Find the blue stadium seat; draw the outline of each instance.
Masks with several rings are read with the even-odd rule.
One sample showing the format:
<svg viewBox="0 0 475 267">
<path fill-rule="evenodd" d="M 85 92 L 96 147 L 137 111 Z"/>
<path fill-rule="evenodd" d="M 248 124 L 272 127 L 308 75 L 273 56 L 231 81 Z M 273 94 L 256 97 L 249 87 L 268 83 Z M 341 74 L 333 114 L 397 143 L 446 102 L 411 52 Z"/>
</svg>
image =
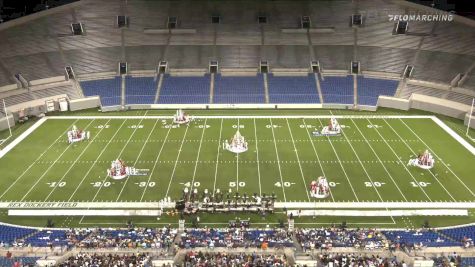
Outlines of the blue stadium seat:
<svg viewBox="0 0 475 267">
<path fill-rule="evenodd" d="M 470 239 L 475 240 L 475 226 L 468 226 L 464 227 L 450 228 L 448 229 L 440 230 L 440 232 L 456 241 L 463 242 L 465 238 L 466 239 Z"/>
<path fill-rule="evenodd" d="M 233 77 L 218 75 L 215 76 L 214 96 L 213 103 L 265 103 L 265 97 L 264 82 L 262 74 L 258 74 L 255 76 L 231 76 Z"/>
<path fill-rule="evenodd" d="M 323 80 L 320 81 L 321 88 L 324 100 L 322 101 L 325 103 L 350 104 L 354 104 L 354 98 L 353 77 L 350 75 L 343 77 L 337 77 L 325 76 Z"/>
<path fill-rule="evenodd" d="M 383 234 L 390 240 L 395 243 L 403 243 L 408 245 L 421 243 L 426 246 L 431 247 L 459 246 L 461 245 L 461 242 L 455 242 L 447 239 L 434 231 L 383 231 Z"/>
<path fill-rule="evenodd" d="M 186 77 L 165 75 L 160 91 L 159 102 L 161 104 L 204 104 L 209 103 L 210 81 L 210 75 L 206 75 L 201 77 Z"/>
<path fill-rule="evenodd" d="M 275 76 L 272 74 L 268 74 L 269 99 L 270 103 L 320 103 L 320 100 L 316 86 L 315 77 L 313 74 L 309 74 L 306 76 Z"/>
<path fill-rule="evenodd" d="M 475 257 L 463 257 L 462 260 L 461 265 L 462 267 L 475 266 Z"/>
<path fill-rule="evenodd" d="M 155 99 L 157 88 L 157 80 L 153 77 L 136 77 L 126 76 L 125 83 L 126 83 L 125 100 L 125 104 L 153 104 Z"/>
<path fill-rule="evenodd" d="M 36 265 L 36 261 L 40 258 L 38 257 L 11 257 L 13 258 L 0 257 L 0 266 L 6 266 L 4 267 L 14 266 L 15 261 L 20 263 L 20 266 L 34 266 Z"/>
<path fill-rule="evenodd" d="M 376 79 L 372 78 L 357 77 L 358 89 L 358 104 L 365 105 L 376 106 L 378 98 L 381 95 L 390 96 L 394 96 L 398 85 L 398 81 L 392 80 Z"/>
<path fill-rule="evenodd" d="M 16 227 L 14 226 L 0 225 L 0 242 L 11 245 L 14 242 L 18 239 L 20 239 L 37 232 L 37 230 L 28 228 Z"/>
<path fill-rule="evenodd" d="M 101 100 L 101 104 L 104 106 L 113 106 L 121 104 L 121 77 L 116 77 L 111 79 L 84 81 L 80 82 L 82 88 L 85 96 L 100 96 Z"/>
</svg>

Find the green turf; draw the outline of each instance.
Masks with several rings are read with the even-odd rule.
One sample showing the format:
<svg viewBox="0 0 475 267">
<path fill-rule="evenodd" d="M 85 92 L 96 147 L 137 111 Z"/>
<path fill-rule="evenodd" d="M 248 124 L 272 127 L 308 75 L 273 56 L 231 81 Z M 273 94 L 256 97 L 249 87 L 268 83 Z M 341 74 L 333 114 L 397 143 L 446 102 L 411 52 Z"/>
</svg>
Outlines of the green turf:
<svg viewBox="0 0 475 267">
<path fill-rule="evenodd" d="M 344 135 L 336 137 L 315 137 L 310 133 L 328 123 L 328 119 L 274 118 L 218 118 L 196 119 L 189 126 L 171 127 L 171 120 L 142 118 L 130 119 L 72 119 L 48 120 L 0 160 L 2 175 L 0 182 L 0 201 L 157 201 L 166 197 L 179 199 L 186 184 L 201 190 L 207 189 L 212 192 L 216 189 L 237 191 L 241 193 L 275 193 L 280 202 L 302 201 L 474 201 L 475 182 L 473 176 L 475 169 L 475 159 L 472 154 L 430 119 L 393 119 L 371 118 L 339 119 L 340 124 L 345 125 Z M 130 166 L 150 170 L 150 176 L 134 176 L 122 181 L 115 181 L 106 177 L 106 170 L 115 158 L 121 158 Z M 309 196 L 309 183 L 324 174 L 332 183 L 331 196 L 324 200 L 315 200 Z M 238 128 L 249 142 L 249 150 L 238 156 L 222 149 L 222 141 L 231 138 Z M 432 150 L 436 159 L 436 167 L 429 171 L 406 166 L 408 159 L 426 149 Z M 71 145 L 67 145 L 65 132 L 74 124 L 91 132 L 92 140 Z M 405 220 L 388 218 L 371 218 L 370 222 L 379 221 L 383 224 L 405 226 Z M 93 222 L 119 223 L 119 218 L 86 218 L 80 223 Z M 229 216 L 204 215 L 208 222 L 226 222 Z M 364 224 L 368 221 L 364 218 L 348 218 L 349 223 Z M 321 223 L 337 223 L 342 218 L 324 218 Z M 312 218 L 300 218 L 300 223 L 318 223 Z M 473 221 L 473 217 L 459 219 L 464 223 Z M 79 223 L 79 218 L 70 219 L 72 224 Z M 375 114 L 356 111 L 356 115 Z M 263 112 L 274 115 L 289 113 Z M 272 216 L 274 224 L 280 216 Z M 437 226 L 445 224 L 434 219 Z M 176 222 L 177 218 L 171 217 L 169 222 Z M 151 219 L 135 218 L 139 222 Z M 415 225 L 423 220 L 415 218 Z M 132 112 L 124 115 L 138 115 Z M 157 115 L 151 112 L 146 115 Z"/>
</svg>

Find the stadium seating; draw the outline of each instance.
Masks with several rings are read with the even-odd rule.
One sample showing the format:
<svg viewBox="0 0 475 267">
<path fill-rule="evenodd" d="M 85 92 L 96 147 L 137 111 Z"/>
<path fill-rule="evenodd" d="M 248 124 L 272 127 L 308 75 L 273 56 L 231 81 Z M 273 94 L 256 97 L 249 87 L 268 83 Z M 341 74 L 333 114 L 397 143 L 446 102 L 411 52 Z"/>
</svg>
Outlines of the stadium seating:
<svg viewBox="0 0 475 267">
<path fill-rule="evenodd" d="M 0 242 L 5 244 L 12 245 L 17 239 L 21 239 L 34 233 L 38 231 L 34 229 L 18 227 L 5 225 L 0 225 Z"/>
<path fill-rule="evenodd" d="M 394 96 L 398 85 L 398 81 L 393 80 L 389 80 L 369 78 L 362 77 L 358 76 L 357 79 L 358 86 L 357 90 L 358 100 L 358 104 L 363 105 L 376 106 L 378 98 L 381 95 L 390 96 Z"/>
<path fill-rule="evenodd" d="M 462 227 L 452 228 L 441 230 L 440 231 L 441 233 L 457 242 L 463 242 L 468 239 L 475 240 L 475 226 L 468 226 L 466 227 Z"/>
<path fill-rule="evenodd" d="M 83 92 L 85 96 L 100 96 L 101 100 L 101 104 L 104 106 L 113 106 L 121 104 L 121 77 L 116 77 L 112 79 L 93 80 L 89 81 L 84 81 L 80 82 Z"/>
<path fill-rule="evenodd" d="M 383 239 L 379 232 L 371 229 L 365 230 L 366 229 L 349 230 L 334 228 L 324 228 L 320 229 L 299 229 L 296 234 L 296 237 L 300 244 L 304 249 L 336 247 L 357 247 L 374 249 L 375 248 L 380 248 L 383 246 L 382 239 Z"/>
<path fill-rule="evenodd" d="M 0 266 L 15 266 L 14 264 L 17 262 L 21 264 L 18 266 L 34 266 L 36 265 L 36 261 L 40 258 L 38 257 L 11 257 L 13 258 L 0 257 Z"/>
<path fill-rule="evenodd" d="M 181 242 L 180 246 L 183 248 L 208 247 L 261 247 L 262 243 L 266 242 L 269 247 L 280 245 L 288 247 L 292 247 L 293 243 L 290 237 L 285 231 L 281 232 L 272 230 L 267 231 L 255 230 L 247 230 L 225 229 L 221 230 L 217 229 L 204 229 L 202 230 L 189 230 L 181 235 Z"/>
<path fill-rule="evenodd" d="M 157 229 L 145 228 L 137 228 L 133 229 L 102 229 L 92 230 L 90 234 L 85 239 L 81 241 L 80 246 L 85 248 L 108 247 L 123 247 L 128 248 L 132 247 L 151 248 L 164 248 L 170 246 L 176 235 L 176 230 L 168 228 Z"/>
<path fill-rule="evenodd" d="M 323 96 L 323 102 L 326 103 L 349 104 L 354 104 L 353 76 L 349 75 L 344 77 L 337 77 L 325 76 L 323 80 L 320 81 L 321 88 Z"/>
<path fill-rule="evenodd" d="M 160 91 L 159 102 L 161 104 L 200 104 L 209 103 L 210 81 L 210 75 L 207 75 L 199 77 L 186 77 L 165 75 Z"/>
<path fill-rule="evenodd" d="M 265 101 L 265 97 L 264 82 L 262 74 L 258 74 L 255 76 L 244 76 L 246 77 L 238 76 L 235 77 L 223 76 L 219 74 L 215 76 L 214 92 L 214 96 L 213 103 L 264 103 Z"/>
<path fill-rule="evenodd" d="M 136 77 L 126 76 L 125 83 L 126 83 L 125 100 L 125 104 L 153 104 L 155 99 L 157 88 L 157 80 L 153 77 Z"/>
<path fill-rule="evenodd" d="M 475 257 L 462 257 L 461 267 L 464 267 L 475 266 Z"/>
<path fill-rule="evenodd" d="M 315 81 L 315 77 L 313 74 L 309 74 L 306 76 L 275 76 L 272 74 L 268 74 L 269 99 L 270 103 L 320 103 L 319 95 L 318 94 Z"/>
<path fill-rule="evenodd" d="M 395 243 L 403 244 L 407 245 L 420 244 L 422 243 L 423 246 L 432 247 L 457 246 L 459 246 L 462 244 L 459 242 L 455 242 L 447 239 L 437 233 L 438 232 L 428 230 L 428 231 L 423 230 L 421 231 L 383 231 L 383 234 L 390 240 Z"/>
</svg>

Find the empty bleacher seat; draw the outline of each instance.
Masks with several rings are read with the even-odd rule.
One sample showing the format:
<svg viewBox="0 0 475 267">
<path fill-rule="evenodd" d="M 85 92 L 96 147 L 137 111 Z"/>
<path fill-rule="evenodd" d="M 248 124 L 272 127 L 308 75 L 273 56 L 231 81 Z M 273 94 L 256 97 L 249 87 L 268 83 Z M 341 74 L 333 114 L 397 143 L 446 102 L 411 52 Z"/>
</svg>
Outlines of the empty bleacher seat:
<svg viewBox="0 0 475 267">
<path fill-rule="evenodd" d="M 161 104 L 202 104 L 209 103 L 210 81 L 210 76 L 209 74 L 199 77 L 186 77 L 165 75 L 160 91 L 159 102 Z"/>
<path fill-rule="evenodd" d="M 309 74 L 306 76 L 275 76 L 272 74 L 268 74 L 268 81 L 269 99 L 270 103 L 320 103 L 318 92 L 316 86 L 315 77 L 313 74 Z"/>
<path fill-rule="evenodd" d="M 397 89 L 398 82 L 394 80 L 375 79 L 373 78 L 357 77 L 358 89 L 357 91 L 358 95 L 358 104 L 365 105 L 376 106 L 378 98 L 381 95 L 390 96 L 394 96 Z"/>
<path fill-rule="evenodd" d="M 126 81 L 125 102 L 127 104 L 153 104 L 155 99 L 157 88 L 157 80 L 153 77 L 136 77 L 126 76 L 125 83 Z"/>
<path fill-rule="evenodd" d="M 265 97 L 264 82 L 262 74 L 259 74 L 255 76 L 223 76 L 219 74 L 215 76 L 214 95 L 213 103 L 265 103 Z"/>
<path fill-rule="evenodd" d="M 459 227 L 440 230 L 440 232 L 454 240 L 459 242 L 463 242 L 468 239 L 471 239 L 473 244 L 473 240 L 475 240 L 475 226 L 467 226 L 465 227 Z"/>
<path fill-rule="evenodd" d="M 425 246 L 432 247 L 455 246 L 460 246 L 461 244 L 460 242 L 456 242 L 448 239 L 438 233 L 434 231 L 383 231 L 383 234 L 390 240 L 395 243 L 399 243 L 408 245 L 421 243 Z"/>
<path fill-rule="evenodd" d="M 350 75 L 343 77 L 339 77 L 325 76 L 323 80 L 320 81 L 321 88 L 323 96 L 324 103 L 354 104 L 354 98 L 353 77 Z"/>
<path fill-rule="evenodd" d="M 18 227 L 5 225 L 0 225 L 0 242 L 6 244 L 10 244 L 10 245 L 16 241 L 16 240 L 21 239 L 36 232 L 37 230 L 29 228 Z"/>
<path fill-rule="evenodd" d="M 100 96 L 101 100 L 101 104 L 104 106 L 113 106 L 121 104 L 121 77 L 116 77 L 112 79 L 93 80 L 89 81 L 84 81 L 80 82 L 82 88 L 85 96 Z"/>
<path fill-rule="evenodd" d="M 34 266 L 36 265 L 36 261 L 40 258 L 38 257 L 11 257 L 13 258 L 0 257 L 0 266 L 15 266 L 16 261 L 17 262 L 20 263 L 19 266 Z"/>
</svg>

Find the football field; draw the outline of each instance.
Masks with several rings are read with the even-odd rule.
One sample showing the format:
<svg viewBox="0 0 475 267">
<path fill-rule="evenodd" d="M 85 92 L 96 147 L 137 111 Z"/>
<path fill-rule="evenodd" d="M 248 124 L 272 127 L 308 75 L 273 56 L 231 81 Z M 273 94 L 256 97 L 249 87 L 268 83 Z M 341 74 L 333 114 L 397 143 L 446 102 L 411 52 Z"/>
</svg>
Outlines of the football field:
<svg viewBox="0 0 475 267">
<path fill-rule="evenodd" d="M 344 133 L 339 136 L 313 136 L 313 132 L 328 124 L 330 116 L 198 116 L 188 125 L 173 125 L 171 116 L 121 116 L 79 117 L 49 117 L 0 159 L 0 202 L 92 202 L 156 202 L 169 197 L 172 201 L 180 199 L 185 187 L 212 192 L 218 190 L 243 194 L 275 194 L 279 203 L 324 201 L 328 202 L 475 202 L 475 159 L 472 146 L 466 143 L 434 116 L 337 116 Z M 123 159 L 128 166 L 148 170 L 147 175 L 131 176 L 123 180 L 113 180 L 107 176 L 107 170 L 114 159 Z M 238 129 L 248 142 L 248 151 L 237 155 L 223 149 L 223 142 L 230 139 Z M 330 181 L 330 196 L 323 200 L 310 197 L 310 183 L 323 175 Z M 427 149 L 432 153 L 436 161 L 434 169 L 424 170 L 407 165 L 408 161 Z M 66 134 L 74 125 L 91 133 L 91 140 L 68 145 Z"/>
</svg>

